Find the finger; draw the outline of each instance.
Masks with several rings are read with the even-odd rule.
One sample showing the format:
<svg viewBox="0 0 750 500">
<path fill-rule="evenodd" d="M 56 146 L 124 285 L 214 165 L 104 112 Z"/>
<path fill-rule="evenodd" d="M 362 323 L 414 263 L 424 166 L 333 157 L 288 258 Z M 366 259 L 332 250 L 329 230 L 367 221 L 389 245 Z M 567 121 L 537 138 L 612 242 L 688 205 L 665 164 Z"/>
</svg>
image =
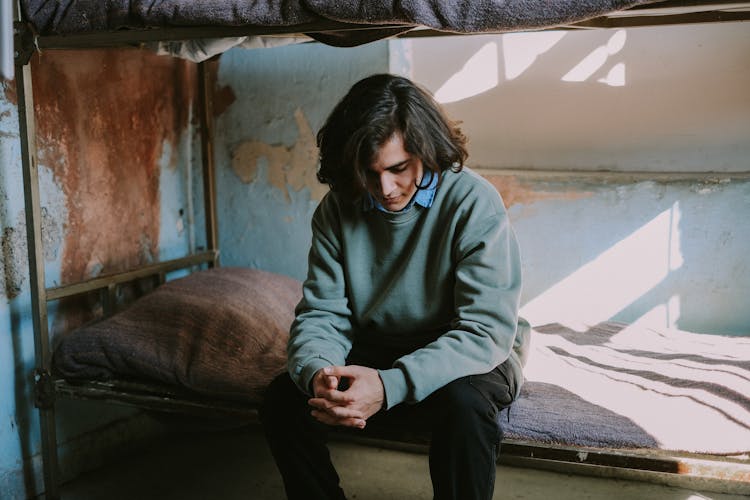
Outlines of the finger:
<svg viewBox="0 0 750 500">
<path fill-rule="evenodd" d="M 352 428 L 363 429 L 366 425 L 366 420 L 359 418 L 347 418 L 339 421 L 339 425 Z"/>
<path fill-rule="evenodd" d="M 308 404 L 313 407 L 322 410 L 327 410 L 327 409 L 337 405 L 337 404 L 325 398 L 318 397 L 316 398 L 312 398 L 308 400 Z"/>
<path fill-rule="evenodd" d="M 361 418 L 338 418 L 326 413 L 314 409 L 311 413 L 314 418 L 322 423 L 333 426 L 342 426 L 363 429 L 367 422 Z"/>
<path fill-rule="evenodd" d="M 326 379 L 326 386 L 330 389 L 335 389 L 338 387 L 339 383 L 339 378 L 336 376 L 328 376 L 327 374 Z"/>
<path fill-rule="evenodd" d="M 341 406 L 332 406 L 334 407 L 327 408 L 325 412 L 339 419 L 364 419 L 364 413 L 360 410 L 345 407 Z"/>
<path fill-rule="evenodd" d="M 365 414 L 360 410 L 355 408 L 337 405 L 330 402 L 330 401 L 320 398 L 312 398 L 307 403 L 318 411 L 321 411 L 338 418 L 365 418 Z"/>
<path fill-rule="evenodd" d="M 336 389 L 339 383 L 338 377 L 332 376 L 327 376 L 323 374 L 321 369 L 315 376 L 313 380 L 313 396 L 320 396 L 324 392 Z"/>
<path fill-rule="evenodd" d="M 338 405 L 346 405 L 351 403 L 356 400 L 356 395 L 353 391 L 349 390 L 345 391 L 333 390 L 328 391 L 323 391 L 325 392 L 319 396 L 321 396 L 329 401 L 334 403 Z"/>
<path fill-rule="evenodd" d="M 342 366 L 328 366 L 323 369 L 325 375 L 329 376 L 344 377 L 355 377 L 358 373 L 358 367 L 355 365 L 346 365 Z"/>
<path fill-rule="evenodd" d="M 327 375 L 324 369 L 317 371 L 314 377 L 314 381 L 322 385 L 332 387 L 337 387 L 339 381 L 337 376 L 333 375 Z"/>
<path fill-rule="evenodd" d="M 357 391 L 348 388 L 346 391 L 341 391 L 337 389 L 330 389 L 326 388 L 320 390 L 314 394 L 315 398 L 326 399 L 340 405 L 345 405 L 354 402 L 357 396 Z"/>
</svg>

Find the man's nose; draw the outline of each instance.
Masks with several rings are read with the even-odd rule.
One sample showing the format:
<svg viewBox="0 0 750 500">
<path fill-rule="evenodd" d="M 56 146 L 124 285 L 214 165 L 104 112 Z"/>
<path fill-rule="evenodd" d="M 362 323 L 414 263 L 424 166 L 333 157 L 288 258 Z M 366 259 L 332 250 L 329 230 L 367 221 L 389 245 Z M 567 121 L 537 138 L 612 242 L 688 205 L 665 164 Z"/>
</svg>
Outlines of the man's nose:
<svg viewBox="0 0 750 500">
<path fill-rule="evenodd" d="M 388 172 L 384 172 L 380 177 L 380 183 L 381 191 L 384 196 L 389 194 L 395 190 L 396 185 L 394 176 Z"/>
</svg>

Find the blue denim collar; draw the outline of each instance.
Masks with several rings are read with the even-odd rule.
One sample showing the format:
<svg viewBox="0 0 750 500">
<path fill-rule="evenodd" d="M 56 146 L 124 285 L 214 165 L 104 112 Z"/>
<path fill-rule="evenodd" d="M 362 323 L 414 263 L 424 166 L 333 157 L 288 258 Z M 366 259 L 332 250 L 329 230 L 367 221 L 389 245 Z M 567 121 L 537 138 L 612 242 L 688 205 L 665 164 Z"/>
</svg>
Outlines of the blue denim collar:
<svg viewBox="0 0 750 500">
<path fill-rule="evenodd" d="M 429 172 L 430 178 L 428 186 L 418 190 L 407 205 L 407 206 L 398 212 L 404 212 L 412 208 L 415 203 L 425 208 L 431 207 L 433 203 L 438 183 L 439 177 L 433 170 L 426 170 Z M 376 208 L 382 212 L 393 213 L 383 207 L 369 192 L 363 200 L 363 209 L 366 211 Z"/>
</svg>

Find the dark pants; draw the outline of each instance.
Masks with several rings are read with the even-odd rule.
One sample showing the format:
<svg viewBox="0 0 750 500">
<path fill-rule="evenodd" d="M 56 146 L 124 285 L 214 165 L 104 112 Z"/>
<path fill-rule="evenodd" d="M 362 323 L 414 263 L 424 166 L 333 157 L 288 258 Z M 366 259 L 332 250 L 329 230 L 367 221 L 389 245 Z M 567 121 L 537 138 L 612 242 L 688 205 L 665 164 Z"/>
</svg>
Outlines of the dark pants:
<svg viewBox="0 0 750 500">
<path fill-rule="evenodd" d="M 496 461 L 502 435 L 500 423 L 500 411 L 511 404 L 515 381 L 509 380 L 505 366 L 501 365 L 488 374 L 460 378 L 439 389 L 423 401 L 413 405 L 401 404 L 388 411 L 381 411 L 370 418 L 364 431 L 352 430 L 347 432 L 367 432 L 371 429 L 397 428 L 401 433 L 410 428 L 431 432 L 429 463 L 435 499 L 487 500 L 493 497 Z M 273 380 L 260 413 L 266 437 L 283 479 L 288 499 L 344 499 L 344 494 L 339 485 L 339 478 L 331 462 L 326 443 L 329 427 L 312 418 L 307 401 L 309 397 L 300 391 L 286 373 Z"/>
</svg>

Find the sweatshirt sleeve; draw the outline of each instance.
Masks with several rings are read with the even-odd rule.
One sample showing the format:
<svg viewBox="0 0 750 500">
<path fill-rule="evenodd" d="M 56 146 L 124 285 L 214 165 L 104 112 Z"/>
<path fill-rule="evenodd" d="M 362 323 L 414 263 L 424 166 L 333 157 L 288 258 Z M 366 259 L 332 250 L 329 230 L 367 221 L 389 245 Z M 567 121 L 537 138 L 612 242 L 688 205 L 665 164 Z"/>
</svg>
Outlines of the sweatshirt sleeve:
<svg viewBox="0 0 750 500">
<path fill-rule="evenodd" d="M 295 319 L 291 327 L 288 345 L 288 370 L 292 379 L 302 391 L 309 394 L 313 375 L 321 368 L 332 365 L 344 365 L 346 357 L 351 349 L 351 313 L 345 291 L 344 273 L 340 261 L 340 240 L 338 236 L 338 219 L 335 205 L 332 201 L 331 196 L 327 196 L 317 208 L 312 221 L 312 242 L 308 260 L 308 274 L 303 286 L 303 297 L 295 311 Z"/>
<path fill-rule="evenodd" d="M 449 330 L 424 347 L 398 359 L 390 370 L 382 370 L 380 374 L 385 386 L 387 407 L 390 408 L 402 402 L 418 402 L 439 388 L 460 377 L 488 372 L 512 356 L 518 318 L 521 284 L 521 265 L 518 244 L 503 207 L 496 212 L 479 219 L 469 218 L 458 233 L 454 249 L 455 263 L 454 314 Z"/>
</svg>

